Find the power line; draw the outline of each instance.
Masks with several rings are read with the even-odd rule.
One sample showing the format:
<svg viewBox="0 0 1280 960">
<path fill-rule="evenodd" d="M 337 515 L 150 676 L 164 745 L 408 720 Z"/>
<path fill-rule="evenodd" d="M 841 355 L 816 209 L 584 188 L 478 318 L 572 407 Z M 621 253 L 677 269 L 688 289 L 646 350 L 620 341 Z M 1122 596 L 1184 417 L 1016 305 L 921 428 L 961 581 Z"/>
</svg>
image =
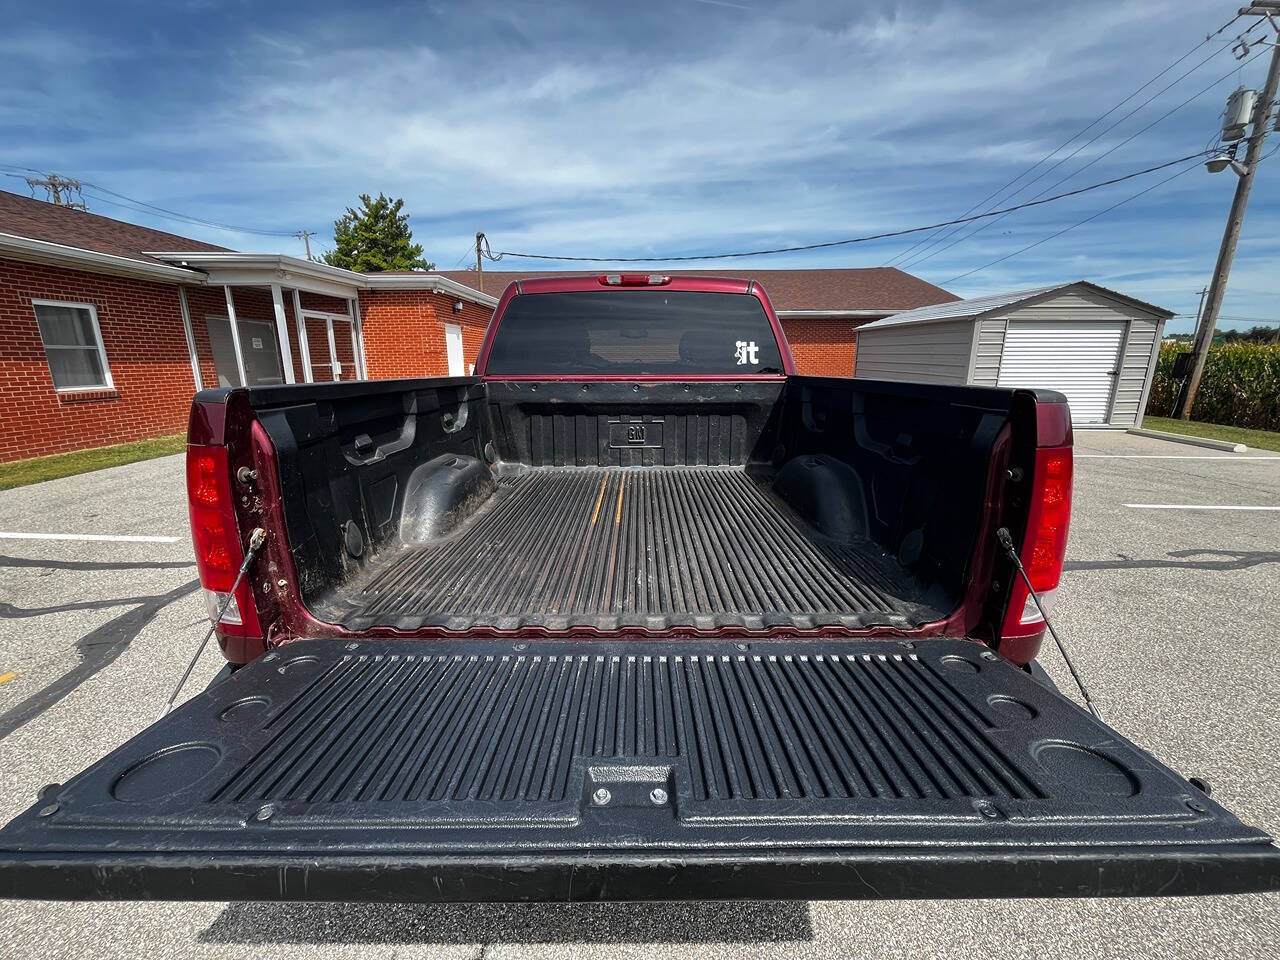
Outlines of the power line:
<svg viewBox="0 0 1280 960">
<path fill-rule="evenodd" d="M 505 258 L 604 263 L 643 263 L 676 262 L 741 258 L 829 248 L 913 234 L 955 224 L 966 223 L 1011 212 L 1028 207 L 1043 205 L 1129 180 L 1194 159 L 1198 161 L 1207 154 L 1205 150 L 1114 178 L 1052 196 L 1025 202 L 1015 206 L 958 219 L 898 230 L 838 240 L 760 250 L 698 255 L 681 255 L 650 257 L 619 257 L 552 255 L 509 251 L 485 252 L 486 258 L 495 262 Z"/>
<path fill-rule="evenodd" d="M 1232 67 L 1229 71 L 1137 131 L 1085 163 L 1072 172 L 1058 179 L 1031 199 L 1037 198 L 1069 181 L 1089 167 L 1113 153 L 1198 98 L 1204 95 L 1261 54 L 1260 52 L 1242 63 Z M 1101 132 L 1012 194 L 1016 195 L 1064 162 L 1071 158 L 1178 83 L 1210 58 L 1208 58 L 1199 65 L 1178 78 Z M 929 252 L 922 251 L 908 263 L 904 264 L 904 268 L 913 268 L 1000 221 L 996 219 L 964 234 L 962 229 L 949 234 L 955 238 L 950 242 Z"/>
<path fill-rule="evenodd" d="M 470 260 L 474 255 L 474 242 L 469 242 L 464 252 L 455 262 L 453 269 L 454 271 L 464 269 L 464 263 Z"/>
<path fill-rule="evenodd" d="M 284 237 L 295 237 L 294 231 L 276 231 L 232 225 L 184 214 L 118 193 L 100 185 L 83 180 L 83 185 L 103 192 L 121 200 L 145 208 L 143 212 L 150 212 L 176 220 L 226 230 L 263 236 Z M 101 197 L 96 197 L 101 201 L 109 203 L 114 201 Z M 123 206 L 127 204 L 116 204 Z"/>
<path fill-rule="evenodd" d="M 1183 175 L 1199 166 L 1199 162 L 1189 165 L 1171 176 L 1127 197 L 1108 207 L 1052 234 L 1010 253 L 944 281 L 940 285 L 946 285 L 1010 259 L 1096 219 L 1122 206 Z"/>
<path fill-rule="evenodd" d="M 965 216 L 1000 194 L 1022 178 L 1050 159 L 1100 122 L 1113 113 L 1216 37 L 1242 17 L 1239 13 L 1198 44 L 1171 63 L 1107 111 L 1100 115 L 1058 147 L 1009 181 L 968 208 L 960 216 Z M 887 265 L 891 265 L 904 259 L 914 250 L 923 244 L 927 245 L 932 242 L 933 236 L 923 238 L 889 260 Z M 1193 70 L 1206 63 L 1221 50 L 1218 50 L 1199 64 Z"/>
<path fill-rule="evenodd" d="M 1025 183 L 1004 199 L 1011 199 L 1071 159 L 1181 81 L 1221 53 L 1220 48 L 1123 116 L 1089 139 L 1079 144 L 1072 152 L 1061 158 L 1038 175 Z M 951 247 L 964 238 L 962 227 L 939 236 L 908 261 L 902 261 L 903 269 L 909 269 Z M 1072 174 L 1055 182 L 1049 189 L 1071 178 Z M 941 246 L 936 245 L 952 238 L 952 242 Z M 973 230 L 968 236 L 976 234 L 980 230 Z M 1104 153 L 1090 162 L 1101 159 Z M 1238 68 L 1234 67 L 1230 72 L 1234 72 Z M 1214 84 L 1222 81 L 1220 77 Z M 929 251 L 931 245 L 934 249 Z"/>
<path fill-rule="evenodd" d="M 262 236 L 281 237 L 292 237 L 297 235 L 291 231 L 275 231 L 227 224 L 185 214 L 124 195 L 98 184 L 85 180 L 78 180 L 79 185 L 110 195 L 102 196 L 85 190 L 84 195 L 106 204 L 195 225 L 205 226 L 228 231 Z M 4 164 L 6 176 L 27 180 L 28 174 L 41 172 L 33 168 Z"/>
</svg>

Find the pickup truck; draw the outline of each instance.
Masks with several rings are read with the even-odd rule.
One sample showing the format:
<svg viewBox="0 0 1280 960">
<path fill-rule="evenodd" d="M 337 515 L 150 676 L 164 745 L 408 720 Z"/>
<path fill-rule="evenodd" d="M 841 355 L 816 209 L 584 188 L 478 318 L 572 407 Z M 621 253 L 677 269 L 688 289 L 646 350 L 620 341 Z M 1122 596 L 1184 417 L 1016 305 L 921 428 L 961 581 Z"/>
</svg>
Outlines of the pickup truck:
<svg viewBox="0 0 1280 960">
<path fill-rule="evenodd" d="M 1047 604 L 1060 580 L 1072 499 L 1072 428 L 1065 398 L 1049 392 L 799 376 L 766 292 L 746 280 L 612 274 L 515 282 L 500 300 L 471 377 L 207 390 L 194 397 L 186 471 L 196 563 L 231 673 L 65 784 L 52 786 L 0 834 L 0 895 L 54 898 L 455 901 L 1186 895 L 1280 888 L 1280 849 L 1209 798 L 1206 784 L 1185 779 L 1057 692 L 1033 667 L 1046 624 L 1001 540 L 1011 538 L 1031 585 Z"/>
</svg>

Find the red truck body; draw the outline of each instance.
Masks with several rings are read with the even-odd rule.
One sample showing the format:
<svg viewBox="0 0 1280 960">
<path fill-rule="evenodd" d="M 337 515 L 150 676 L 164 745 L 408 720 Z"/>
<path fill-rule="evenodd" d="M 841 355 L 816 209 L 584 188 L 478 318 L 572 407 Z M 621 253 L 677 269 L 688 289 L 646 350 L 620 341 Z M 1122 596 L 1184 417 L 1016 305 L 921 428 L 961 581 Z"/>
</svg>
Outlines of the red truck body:
<svg viewBox="0 0 1280 960">
<path fill-rule="evenodd" d="M 1071 507 L 1071 425 L 1066 403 L 1054 393 L 798 376 L 765 292 L 745 281 L 610 274 L 513 284 L 501 300 L 473 377 L 204 391 L 193 404 L 187 461 L 193 540 L 202 583 L 233 673 L 69 781 L 0 831 L 0 896 L 63 898 L 407 901 L 1146 896 L 1250 892 L 1280 888 L 1280 850 L 1187 781 L 1030 672 L 1045 626 L 1001 540 L 1044 596 L 1059 586 Z"/>
<path fill-rule="evenodd" d="M 220 593 L 242 557 L 232 541 L 259 524 L 271 535 L 264 556 L 268 577 L 251 578 L 238 589 L 236 607 L 244 613 L 243 622 L 218 626 L 221 649 L 232 664 L 246 664 L 276 643 L 298 638 L 327 637 L 347 640 L 370 636 L 471 636 L 539 638 L 550 635 L 544 627 L 525 626 L 510 630 L 483 628 L 461 632 L 432 627 L 407 633 L 391 629 L 355 630 L 317 618 L 302 599 L 285 529 L 278 467 L 270 439 L 250 413 L 239 411 L 235 402 L 196 400 L 190 424 L 191 464 L 212 460 L 223 484 L 217 509 L 225 519 L 230 511 L 239 515 L 238 524 L 223 523 L 205 548 L 196 512 L 192 516 L 205 589 Z M 517 296 L 612 291 L 623 297 L 632 291 L 658 289 L 676 294 L 691 292 L 748 296 L 758 300 L 779 347 L 784 373 L 750 375 L 753 381 L 782 381 L 797 374 L 783 329 L 764 289 L 757 283 L 735 279 L 632 274 L 531 279 L 510 285 L 500 300 L 479 352 L 474 375 L 484 381 L 724 383 L 743 379 L 741 374 L 585 373 L 488 374 L 489 355 L 511 301 Z M 1070 511 L 1072 437 L 1069 410 L 1061 395 L 1041 394 L 1035 400 L 1036 457 L 1032 474 L 1033 508 L 1029 518 L 1035 532 L 1022 557 L 1039 591 L 1050 596 L 1057 587 L 1065 554 Z M 842 627 L 740 629 L 732 632 L 750 638 L 777 636 L 969 636 L 978 627 L 990 590 L 989 578 L 995 562 L 989 541 L 978 540 L 969 567 L 969 580 L 959 604 L 944 617 L 907 628 L 874 626 L 852 630 Z M 1045 629 L 1022 583 L 1013 581 L 1003 630 L 988 639 L 1005 657 L 1021 665 L 1029 664 L 1040 649 Z M 992 459 L 982 517 L 983 527 L 994 529 L 1004 467 L 998 455 Z M 642 639 L 725 634 L 681 627 L 650 629 L 633 627 L 614 634 Z M 258 478 L 252 503 L 234 496 L 232 474 L 241 469 L 255 470 Z M 228 422 L 250 438 L 224 465 Z M 611 635 L 582 625 L 573 631 L 586 638 Z M 206 558 L 210 554 L 223 558 L 216 573 Z M 193 494 L 193 511 L 201 509 Z"/>
</svg>

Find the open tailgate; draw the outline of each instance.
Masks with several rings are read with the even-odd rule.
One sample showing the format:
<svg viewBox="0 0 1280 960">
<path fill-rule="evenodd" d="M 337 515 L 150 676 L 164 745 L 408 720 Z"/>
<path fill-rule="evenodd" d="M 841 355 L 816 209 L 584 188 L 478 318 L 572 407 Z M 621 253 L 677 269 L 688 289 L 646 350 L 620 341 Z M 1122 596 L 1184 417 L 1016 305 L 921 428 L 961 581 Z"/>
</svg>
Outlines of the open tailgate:
<svg viewBox="0 0 1280 960">
<path fill-rule="evenodd" d="M 268 655 L 191 701 L 41 800 L 0 832 L 0 895 L 43 898 L 420 901 L 1176 895 L 1255 891 L 1280 887 L 1280 850 L 1179 776 L 1060 696 L 971 641 L 628 643 L 297 642 Z"/>
</svg>

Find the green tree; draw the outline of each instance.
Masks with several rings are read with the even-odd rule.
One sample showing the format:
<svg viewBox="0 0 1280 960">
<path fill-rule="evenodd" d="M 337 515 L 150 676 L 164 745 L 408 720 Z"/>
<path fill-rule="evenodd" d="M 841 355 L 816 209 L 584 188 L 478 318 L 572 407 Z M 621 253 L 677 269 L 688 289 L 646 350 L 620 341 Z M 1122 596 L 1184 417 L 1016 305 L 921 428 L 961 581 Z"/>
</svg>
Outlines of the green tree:
<svg viewBox="0 0 1280 960">
<path fill-rule="evenodd" d="M 424 247 L 415 243 L 408 225 L 409 215 L 402 212 L 404 202 L 402 198 L 390 199 L 381 193 L 375 200 L 367 194 L 360 195 L 360 209 L 349 207 L 341 218 L 334 222 L 334 249 L 323 254 L 321 260 L 327 264 L 359 272 L 367 272 L 420 269 L 430 271 L 435 269 L 435 264 L 423 258 Z"/>
</svg>

